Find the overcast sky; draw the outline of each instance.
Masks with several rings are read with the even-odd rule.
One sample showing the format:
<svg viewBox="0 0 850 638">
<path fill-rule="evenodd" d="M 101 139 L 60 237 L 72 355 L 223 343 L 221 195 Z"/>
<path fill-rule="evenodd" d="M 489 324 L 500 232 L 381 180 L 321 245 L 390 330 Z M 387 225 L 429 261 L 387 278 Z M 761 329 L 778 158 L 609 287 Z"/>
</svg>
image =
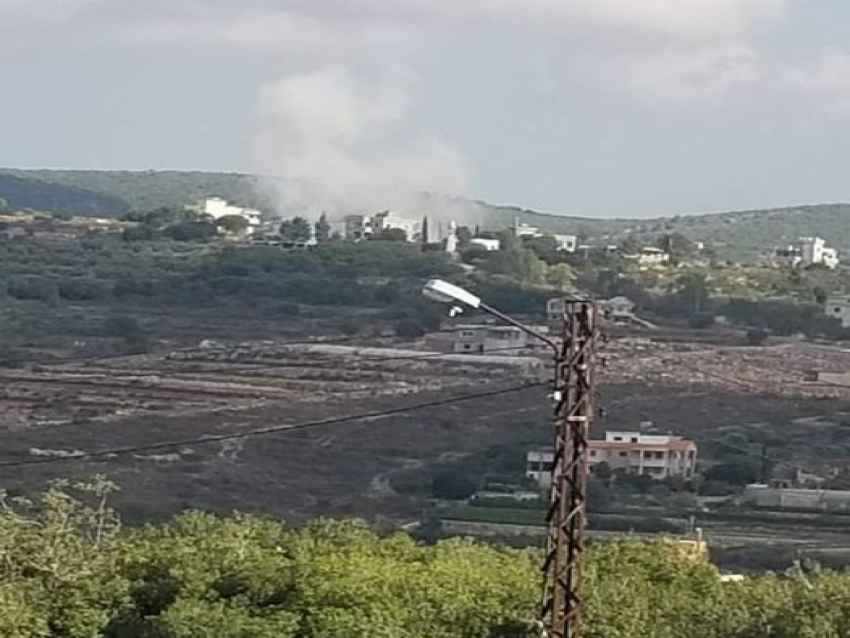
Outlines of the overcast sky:
<svg viewBox="0 0 850 638">
<path fill-rule="evenodd" d="M 280 174 L 300 187 L 299 198 L 332 191 L 339 198 L 391 183 L 398 187 L 449 192 L 560 213 L 599 216 L 645 216 L 850 200 L 850 1 L 833 0 L 293 0 L 0 0 L 0 166 L 251 171 Z"/>
</svg>

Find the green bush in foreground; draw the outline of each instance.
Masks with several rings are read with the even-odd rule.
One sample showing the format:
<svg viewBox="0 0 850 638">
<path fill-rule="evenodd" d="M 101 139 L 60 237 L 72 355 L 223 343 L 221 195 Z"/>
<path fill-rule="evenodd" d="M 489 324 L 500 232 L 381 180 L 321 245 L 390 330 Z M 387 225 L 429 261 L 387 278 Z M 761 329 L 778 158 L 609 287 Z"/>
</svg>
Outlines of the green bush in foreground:
<svg viewBox="0 0 850 638">
<path fill-rule="evenodd" d="M 198 512 L 186 513 L 165 525 L 125 531 L 104 502 L 109 486 L 101 482 L 90 486 L 57 486 L 35 502 L 5 499 L 0 502 L 0 637 L 18 638 L 537 638 L 535 616 L 539 600 L 538 555 L 457 539 L 421 546 L 403 534 L 381 539 L 358 521 L 318 521 L 294 531 L 275 521 L 247 516 L 218 517 Z M 587 638 L 840 638 L 850 635 L 850 575 L 828 572 L 791 576 L 770 575 L 740 583 L 722 583 L 715 569 L 704 561 L 690 558 L 669 543 L 625 540 L 594 545 L 587 564 Z"/>
</svg>

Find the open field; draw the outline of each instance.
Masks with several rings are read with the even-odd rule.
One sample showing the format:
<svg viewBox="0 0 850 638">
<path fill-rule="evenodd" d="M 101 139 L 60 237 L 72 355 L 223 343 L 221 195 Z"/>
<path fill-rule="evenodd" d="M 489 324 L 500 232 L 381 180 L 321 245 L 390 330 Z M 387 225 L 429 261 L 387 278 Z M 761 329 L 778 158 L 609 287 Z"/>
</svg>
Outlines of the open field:
<svg viewBox="0 0 850 638">
<path fill-rule="evenodd" d="M 442 339 L 406 343 L 390 337 L 329 335 L 331 342 L 307 344 L 332 322 L 311 316 L 276 320 L 267 316 L 224 312 L 192 325 L 193 314 L 169 314 L 161 309 L 139 314 L 140 321 L 155 338 L 155 353 L 129 356 L 76 356 L 79 349 L 32 350 L 32 361 L 0 369 L 0 421 L 4 442 L 0 457 L 0 481 L 8 489 L 27 493 L 58 477 L 84 478 L 103 473 L 122 487 L 114 502 L 130 521 L 153 520 L 190 507 L 261 512 L 297 520 L 320 515 L 351 515 L 402 522 L 416 520 L 427 502 L 422 494 L 395 491 L 392 478 L 407 472 L 432 468 L 501 446 L 520 461 L 526 448 L 550 441 L 550 406 L 544 386 L 380 416 L 375 413 L 511 388 L 541 379 L 539 369 L 518 366 L 511 359 L 445 356 L 427 349 Z M 596 429 L 634 427 L 646 422 L 698 440 L 704 460 L 710 463 L 716 438 L 737 434 L 768 444 L 771 456 L 819 472 L 845 468 L 850 442 L 844 424 L 848 390 L 808 382 L 812 370 L 844 370 L 845 351 L 798 344 L 764 348 L 736 348 L 703 343 L 618 341 L 609 343 L 600 402 L 607 409 Z M 765 534 L 794 544 L 793 530 L 759 530 L 742 526 L 706 532 L 733 539 L 730 548 L 760 544 Z M 252 430 L 366 414 L 371 417 L 254 437 L 239 436 Z M 81 460 L 74 455 L 162 443 L 176 445 Z M 224 440 L 196 444 L 192 438 L 225 435 Z M 782 370 L 780 388 L 764 371 Z M 79 339 L 70 323 L 67 338 Z"/>
</svg>

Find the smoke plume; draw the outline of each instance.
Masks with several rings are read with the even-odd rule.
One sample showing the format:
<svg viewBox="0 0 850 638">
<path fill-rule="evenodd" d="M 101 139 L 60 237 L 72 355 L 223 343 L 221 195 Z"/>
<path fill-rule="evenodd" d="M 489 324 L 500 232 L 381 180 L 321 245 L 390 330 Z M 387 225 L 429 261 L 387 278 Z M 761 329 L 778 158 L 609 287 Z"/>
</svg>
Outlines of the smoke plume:
<svg viewBox="0 0 850 638">
<path fill-rule="evenodd" d="M 324 212 L 332 219 L 355 213 L 367 214 L 389 209 L 412 217 L 435 212 L 435 199 L 424 193 L 456 194 L 464 192 L 466 182 L 466 161 L 458 150 L 437 135 L 421 132 L 412 136 L 409 132 L 413 83 L 410 77 L 396 69 L 387 72 L 377 81 L 369 82 L 338 66 L 307 74 L 286 77 L 261 89 L 259 120 L 255 149 L 260 174 L 268 176 L 281 216 L 301 215 L 313 218 Z M 468 216 L 468 210 L 453 210 L 451 214 Z M 438 209 L 450 205 L 446 200 Z"/>
</svg>

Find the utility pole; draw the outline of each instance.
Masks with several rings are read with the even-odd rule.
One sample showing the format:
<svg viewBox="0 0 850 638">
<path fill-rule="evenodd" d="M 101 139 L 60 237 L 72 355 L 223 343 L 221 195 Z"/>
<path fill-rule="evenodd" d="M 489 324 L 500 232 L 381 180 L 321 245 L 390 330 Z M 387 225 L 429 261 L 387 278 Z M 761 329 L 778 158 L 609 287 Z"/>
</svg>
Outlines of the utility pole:
<svg viewBox="0 0 850 638">
<path fill-rule="evenodd" d="M 586 519 L 586 491 L 588 471 L 587 452 L 590 427 L 595 413 L 595 382 L 598 329 L 598 308 L 593 302 L 566 300 L 565 305 L 562 345 L 557 358 L 555 385 L 556 413 L 556 436 L 546 554 L 543 569 L 545 573 L 545 589 L 542 613 L 543 638 L 581 638 L 582 632 L 583 592 L 582 588 Z"/>
</svg>

